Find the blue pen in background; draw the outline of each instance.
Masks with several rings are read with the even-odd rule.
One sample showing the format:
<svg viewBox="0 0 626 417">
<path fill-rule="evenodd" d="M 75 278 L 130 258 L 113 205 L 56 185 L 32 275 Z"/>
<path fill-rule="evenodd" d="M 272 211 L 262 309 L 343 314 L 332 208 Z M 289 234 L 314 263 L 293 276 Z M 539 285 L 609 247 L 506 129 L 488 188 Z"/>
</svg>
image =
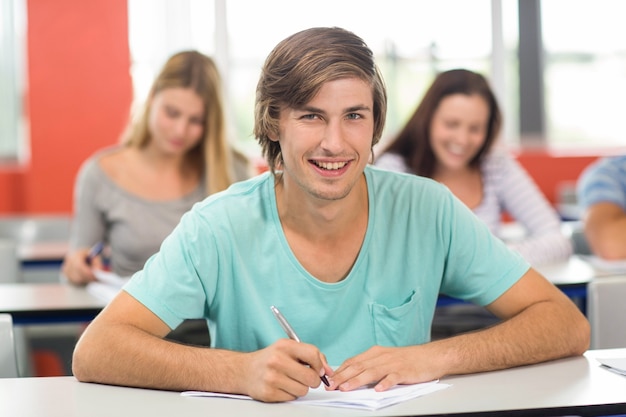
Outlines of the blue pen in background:
<svg viewBox="0 0 626 417">
<path fill-rule="evenodd" d="M 86 260 L 87 264 L 91 265 L 92 262 L 94 258 L 101 254 L 104 248 L 104 243 L 101 241 L 93 245 L 88 252 Z"/>
</svg>

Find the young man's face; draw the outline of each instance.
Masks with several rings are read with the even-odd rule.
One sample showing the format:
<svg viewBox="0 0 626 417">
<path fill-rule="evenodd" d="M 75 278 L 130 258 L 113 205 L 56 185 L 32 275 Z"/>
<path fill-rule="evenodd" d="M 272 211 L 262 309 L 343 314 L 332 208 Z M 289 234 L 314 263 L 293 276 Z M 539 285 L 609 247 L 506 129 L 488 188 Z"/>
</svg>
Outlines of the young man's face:
<svg viewBox="0 0 626 417">
<path fill-rule="evenodd" d="M 369 162 L 374 130 L 373 95 L 371 86 L 358 78 L 346 78 L 325 83 L 315 97 L 301 108 L 283 108 L 280 113 L 279 128 L 279 136 L 273 139 L 280 143 L 283 160 L 283 176 L 285 188 L 295 187 L 308 196 L 323 200 L 338 200 L 348 195 L 356 182 L 360 179 L 365 166 Z"/>
</svg>

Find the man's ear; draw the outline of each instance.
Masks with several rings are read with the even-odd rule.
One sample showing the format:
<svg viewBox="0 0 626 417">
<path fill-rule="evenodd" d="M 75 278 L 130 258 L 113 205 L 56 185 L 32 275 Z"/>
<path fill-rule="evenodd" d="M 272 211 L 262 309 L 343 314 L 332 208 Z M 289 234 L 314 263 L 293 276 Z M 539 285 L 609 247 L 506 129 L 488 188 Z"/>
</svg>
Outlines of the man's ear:
<svg viewBox="0 0 626 417">
<path fill-rule="evenodd" d="M 276 132 L 272 131 L 268 132 L 268 137 L 271 141 L 276 142 L 280 141 L 279 140 L 279 136 Z"/>
</svg>

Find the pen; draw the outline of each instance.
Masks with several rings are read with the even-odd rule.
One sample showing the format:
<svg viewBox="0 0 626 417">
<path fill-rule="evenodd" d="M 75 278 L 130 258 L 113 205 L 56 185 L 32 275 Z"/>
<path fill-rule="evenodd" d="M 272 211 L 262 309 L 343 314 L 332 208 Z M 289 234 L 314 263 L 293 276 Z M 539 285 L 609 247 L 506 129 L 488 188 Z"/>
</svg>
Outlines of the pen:
<svg viewBox="0 0 626 417">
<path fill-rule="evenodd" d="M 275 306 L 270 306 L 271 310 L 281 326 L 289 338 L 297 342 L 301 342 L 300 338 L 297 335 L 293 329 L 289 324 L 285 318 Z M 325 375 L 320 376 L 321 381 L 327 386 L 329 386 L 329 383 Z"/>
<path fill-rule="evenodd" d="M 95 257 L 101 254 L 104 248 L 104 244 L 101 240 L 91 247 L 88 253 L 86 260 L 86 261 L 89 265 Z"/>
</svg>

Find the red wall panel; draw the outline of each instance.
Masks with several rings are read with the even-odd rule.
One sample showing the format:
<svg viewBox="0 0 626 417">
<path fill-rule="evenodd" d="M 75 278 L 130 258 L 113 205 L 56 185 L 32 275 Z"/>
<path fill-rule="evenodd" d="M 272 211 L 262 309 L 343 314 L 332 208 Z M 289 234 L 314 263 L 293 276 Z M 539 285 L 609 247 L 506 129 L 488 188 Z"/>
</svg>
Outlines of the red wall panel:
<svg viewBox="0 0 626 417">
<path fill-rule="evenodd" d="M 127 6 L 126 0 L 28 0 L 28 53 L 28 95 L 27 99 L 30 124 L 30 158 L 24 166 L 3 169 L 0 174 L 0 213 L 12 214 L 71 213 L 74 177 L 82 161 L 97 149 L 116 142 L 127 120 L 132 97 L 132 87 L 129 70 L 130 58 L 128 43 Z"/>
</svg>

